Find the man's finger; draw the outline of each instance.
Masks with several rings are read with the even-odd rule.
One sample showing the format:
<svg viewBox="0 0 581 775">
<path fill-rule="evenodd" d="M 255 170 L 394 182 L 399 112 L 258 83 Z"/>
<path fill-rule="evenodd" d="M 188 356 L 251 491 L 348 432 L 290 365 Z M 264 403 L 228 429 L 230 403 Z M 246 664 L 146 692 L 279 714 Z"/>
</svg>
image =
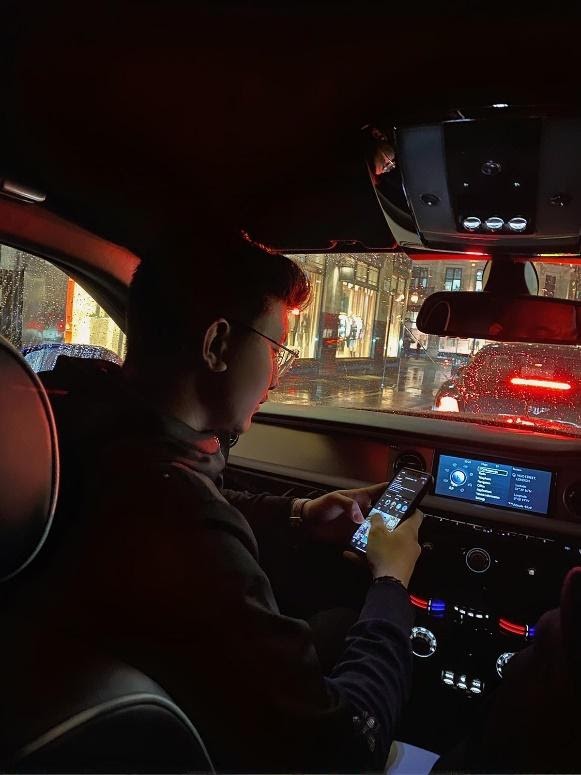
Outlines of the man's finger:
<svg viewBox="0 0 581 775">
<path fill-rule="evenodd" d="M 365 488 L 358 489 L 346 492 L 356 499 L 362 508 L 369 509 L 378 499 L 386 488 L 388 483 L 379 483 Z"/>
<path fill-rule="evenodd" d="M 357 501 L 360 506 L 364 509 L 369 509 L 370 505 L 378 499 L 387 486 L 387 483 L 379 483 L 366 487 L 340 491 L 343 494 Z"/>
<path fill-rule="evenodd" d="M 374 514 L 370 519 L 371 526 L 372 530 L 374 528 L 378 528 L 385 527 L 385 523 L 383 519 L 380 514 Z"/>
<path fill-rule="evenodd" d="M 404 521 L 398 529 L 401 529 L 405 527 L 405 529 L 413 533 L 417 537 L 418 532 L 424 518 L 424 514 L 420 510 L 416 509 L 412 515 Z"/>
<path fill-rule="evenodd" d="M 359 524 L 363 523 L 365 518 L 358 503 L 353 500 L 351 510 L 351 518 L 354 523 Z"/>
<path fill-rule="evenodd" d="M 358 502 L 350 497 L 341 493 L 335 493 L 335 503 L 340 506 L 347 517 L 348 516 L 355 524 L 360 524 L 365 520 Z"/>
</svg>

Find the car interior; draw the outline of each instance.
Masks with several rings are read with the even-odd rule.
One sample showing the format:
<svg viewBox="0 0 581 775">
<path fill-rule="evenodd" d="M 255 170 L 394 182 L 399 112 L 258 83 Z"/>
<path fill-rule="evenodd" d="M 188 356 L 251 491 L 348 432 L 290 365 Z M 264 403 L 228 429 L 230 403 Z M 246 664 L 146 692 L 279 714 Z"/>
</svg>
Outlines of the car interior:
<svg viewBox="0 0 581 775">
<path fill-rule="evenodd" d="M 214 771 L 196 725 L 150 677 L 85 643 L 59 641 L 49 624 L 12 605 L 22 579 L 41 577 L 43 552 L 58 518 L 59 436 L 46 390 L 36 373 L 50 371 L 61 354 L 123 362 L 128 284 L 140 260 L 153 260 L 185 222 L 235 223 L 253 239 L 293 258 L 306 270 L 314 290 L 310 308 L 289 312 L 291 345 L 300 351 L 296 364 L 230 451 L 225 483 L 232 488 L 300 497 L 388 481 L 403 467 L 432 473 L 434 485 L 422 502 L 421 553 L 409 590 L 415 612 L 413 690 L 398 731 L 398 741 L 441 755 L 473 727 L 513 655 L 533 643 L 538 617 L 558 605 L 564 577 L 581 562 L 581 161 L 581 111 L 575 101 L 575 35 L 564 20 L 505 17 L 505 25 L 479 25 L 478 18 L 418 13 L 400 17 L 366 5 L 191 5 L 169 2 L 79 8 L 65 3 L 46 9 L 7 4 L 10 35 L 2 52 L 3 114 L 0 133 L 0 578 L 4 614 L 0 770 L 29 772 Z M 168 262 L 167 294 L 179 280 L 179 261 L 212 261 L 201 254 Z M 468 378 L 476 364 L 486 379 Z"/>
</svg>

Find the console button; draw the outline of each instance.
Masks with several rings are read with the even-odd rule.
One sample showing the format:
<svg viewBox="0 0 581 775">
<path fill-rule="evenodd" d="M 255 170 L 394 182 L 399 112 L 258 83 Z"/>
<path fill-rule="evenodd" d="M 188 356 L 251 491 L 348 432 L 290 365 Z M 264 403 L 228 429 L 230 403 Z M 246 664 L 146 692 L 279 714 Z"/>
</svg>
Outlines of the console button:
<svg viewBox="0 0 581 775">
<path fill-rule="evenodd" d="M 490 567 L 492 563 L 490 554 L 483 548 L 476 547 L 469 550 L 466 554 L 465 558 L 467 566 L 473 573 L 485 573 Z"/>
<path fill-rule="evenodd" d="M 501 679 L 503 676 L 503 670 L 509 660 L 513 657 L 515 652 L 504 652 L 499 655 L 496 662 L 496 669 L 499 676 Z"/>
<path fill-rule="evenodd" d="M 414 627 L 411 634 L 412 650 L 417 657 L 424 658 L 430 657 L 435 653 L 437 646 L 437 640 L 433 632 L 424 627 Z"/>
</svg>

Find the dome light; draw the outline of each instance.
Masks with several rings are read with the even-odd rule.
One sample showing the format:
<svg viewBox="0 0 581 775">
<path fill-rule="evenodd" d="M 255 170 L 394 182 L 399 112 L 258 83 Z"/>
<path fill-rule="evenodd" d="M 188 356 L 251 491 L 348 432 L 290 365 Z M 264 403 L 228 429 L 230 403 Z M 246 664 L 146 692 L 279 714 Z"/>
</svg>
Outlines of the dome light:
<svg viewBox="0 0 581 775">
<path fill-rule="evenodd" d="M 485 224 L 487 229 L 491 231 L 499 231 L 504 225 L 503 219 L 497 216 L 493 216 L 486 219 Z"/>
<path fill-rule="evenodd" d="M 476 231 L 481 225 L 481 220 L 477 217 L 471 216 L 463 219 L 463 225 L 466 230 L 471 231 Z"/>
<path fill-rule="evenodd" d="M 517 232 L 521 232 L 525 230 L 528 224 L 527 220 L 522 217 L 514 217 L 508 221 L 508 227 L 513 231 Z"/>
</svg>

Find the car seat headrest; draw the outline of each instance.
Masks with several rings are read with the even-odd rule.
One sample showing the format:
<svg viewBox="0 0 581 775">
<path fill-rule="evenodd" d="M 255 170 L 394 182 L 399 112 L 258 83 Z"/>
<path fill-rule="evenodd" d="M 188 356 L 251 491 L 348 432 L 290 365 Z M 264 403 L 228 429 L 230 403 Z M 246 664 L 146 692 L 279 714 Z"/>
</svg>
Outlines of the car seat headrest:
<svg viewBox="0 0 581 775">
<path fill-rule="evenodd" d="M 0 336 L 0 582 L 12 577 L 25 567 L 39 551 L 47 535 L 53 518 L 58 490 L 59 464 L 56 427 L 47 395 L 40 381 L 17 350 Z"/>
</svg>

